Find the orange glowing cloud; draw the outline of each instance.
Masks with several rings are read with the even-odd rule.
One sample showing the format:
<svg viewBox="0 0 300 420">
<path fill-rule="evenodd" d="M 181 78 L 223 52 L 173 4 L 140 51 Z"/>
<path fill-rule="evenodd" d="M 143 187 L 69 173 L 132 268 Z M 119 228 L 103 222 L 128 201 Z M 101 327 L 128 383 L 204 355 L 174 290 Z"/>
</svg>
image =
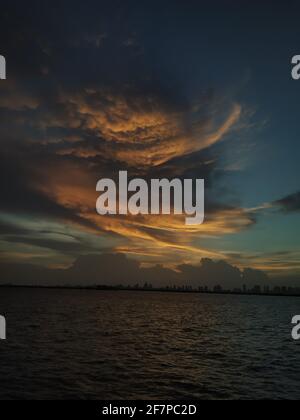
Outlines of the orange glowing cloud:
<svg viewBox="0 0 300 420">
<path fill-rule="evenodd" d="M 118 252 L 142 256 L 147 259 L 164 255 L 165 259 L 173 259 L 175 254 L 183 261 L 195 261 L 202 257 L 220 258 L 221 254 L 194 244 L 196 239 L 203 242 L 206 238 L 219 236 L 238 232 L 250 226 L 252 222 L 250 215 L 244 209 L 228 209 L 218 211 L 208 216 L 204 224 L 197 226 L 187 226 L 184 221 L 184 216 L 177 216 L 173 215 L 165 216 L 142 215 L 138 216 L 99 216 L 96 212 L 95 206 L 97 195 L 95 188 L 95 177 L 92 171 L 85 166 L 77 163 L 63 162 L 54 166 L 49 165 L 40 169 L 39 175 L 36 179 L 34 187 L 60 205 L 71 210 L 83 220 L 89 221 L 94 228 L 89 229 L 91 233 L 114 235 L 123 239 L 124 244 L 117 248 Z M 82 226 L 81 229 L 87 230 L 87 226 Z"/>
<path fill-rule="evenodd" d="M 185 110 L 176 110 L 163 104 L 158 98 L 141 96 L 128 99 L 123 96 L 100 91 L 86 90 L 86 92 L 75 95 L 61 95 L 60 104 L 65 110 L 63 115 L 48 116 L 38 124 L 43 128 L 57 127 L 81 130 L 95 140 L 91 143 L 82 136 L 82 142 L 73 146 L 68 142 L 57 150 L 58 155 L 86 158 L 101 156 L 119 161 L 135 167 L 149 167 L 161 165 L 173 159 L 206 149 L 224 138 L 239 120 L 242 111 L 239 105 L 231 105 L 228 111 L 217 123 L 213 117 L 204 117 L 205 112 L 204 105 L 191 106 Z"/>
<path fill-rule="evenodd" d="M 101 217 L 96 212 L 95 206 L 97 198 L 96 185 L 98 179 L 104 175 L 108 177 L 115 175 L 113 168 L 102 168 L 103 159 L 124 163 L 134 173 L 145 172 L 151 175 L 151 168 L 165 165 L 174 158 L 180 158 L 208 148 L 220 141 L 234 128 L 241 116 L 241 106 L 233 105 L 221 118 L 203 117 L 200 105 L 190 107 L 187 111 L 179 110 L 166 106 L 155 97 L 135 97 L 128 99 L 123 96 L 100 91 L 88 90 L 78 95 L 61 95 L 59 103 L 64 109 L 62 115 L 48 115 L 38 124 L 44 128 L 65 128 L 76 131 L 64 141 L 54 142 L 52 137 L 48 144 L 43 142 L 44 149 L 55 146 L 56 159 L 36 169 L 32 187 L 61 206 L 73 212 L 83 220 L 90 222 L 92 233 L 113 235 L 122 239 L 124 243 L 115 250 L 129 254 L 138 255 L 144 259 L 163 257 L 165 261 L 176 258 L 185 261 L 198 260 L 202 257 L 219 258 L 223 256 L 198 244 L 206 238 L 239 232 L 253 224 L 250 215 L 244 209 L 223 209 L 208 215 L 204 224 L 199 226 L 185 226 L 184 217 L 174 216 L 145 216 L 131 217 L 113 216 Z M 81 228 L 87 230 L 86 225 Z"/>
</svg>

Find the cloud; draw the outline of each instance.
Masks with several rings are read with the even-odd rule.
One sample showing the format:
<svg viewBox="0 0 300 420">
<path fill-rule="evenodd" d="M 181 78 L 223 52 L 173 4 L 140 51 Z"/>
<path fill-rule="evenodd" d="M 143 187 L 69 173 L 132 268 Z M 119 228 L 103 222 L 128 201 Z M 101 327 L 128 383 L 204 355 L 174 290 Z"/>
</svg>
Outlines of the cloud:
<svg viewBox="0 0 300 420">
<path fill-rule="evenodd" d="M 32 237 L 32 232 L 30 236 L 21 236 L 11 235 L 5 238 L 6 241 L 11 243 L 26 244 L 31 245 L 37 247 L 43 248 L 60 251 L 62 253 L 74 255 L 90 251 L 90 252 L 94 250 L 86 243 L 75 240 L 71 241 L 63 240 L 61 238 L 56 240 L 44 234 L 42 237 Z"/>
<path fill-rule="evenodd" d="M 273 207 L 277 207 L 282 211 L 288 213 L 300 212 L 300 191 L 285 197 L 284 198 L 273 203 Z"/>
<path fill-rule="evenodd" d="M 4 233 L 0 237 L 2 248 L 14 246 L 19 250 L 12 255 L 19 255 L 22 246 L 26 245 L 33 254 L 44 254 L 45 250 L 75 257 L 107 248 L 123 254 L 135 256 L 144 262 L 165 263 L 170 267 L 178 262 L 195 262 L 202 258 L 224 258 L 224 253 L 208 248 L 205 239 L 238 233 L 253 226 L 255 219 L 253 213 L 243 209 L 239 203 L 228 204 L 221 194 L 213 200 L 218 182 L 226 170 L 222 168 L 222 148 L 229 137 L 235 137 L 243 122 L 244 111 L 241 105 L 218 91 L 201 89 L 189 96 L 185 90 L 186 80 L 178 80 L 176 68 L 157 72 L 157 65 L 147 54 L 139 34 L 124 25 L 120 25 L 114 8 L 102 8 L 95 2 L 95 14 L 90 14 L 61 4 L 54 15 L 36 3 L 30 12 L 22 5 L 15 9 L 6 4 L 0 31 L 10 64 L 9 84 L 1 85 L 0 114 L 0 133 L 1 137 L 0 164 L 1 213 L 18 215 L 20 225 L 25 224 L 30 216 L 49 223 L 65 224 L 72 233 L 80 231 L 85 237 L 83 241 L 67 242 L 37 231 Z M 96 184 L 100 177 L 115 178 L 120 169 L 129 171 L 132 177 L 141 176 L 145 178 L 206 178 L 206 220 L 204 226 L 186 227 L 182 217 L 101 217 L 96 214 Z M 48 255 L 53 265 L 53 253 Z M 41 16 L 39 20 L 31 18 L 35 15 Z M 13 17 L 16 25 L 9 24 Z M 125 13 L 122 5 L 120 13 Z"/>
<path fill-rule="evenodd" d="M 142 267 L 140 263 L 121 254 L 93 254 L 79 257 L 69 269 L 46 269 L 36 266 L 20 264 L 1 264 L 1 283 L 7 284 L 56 285 L 79 285 L 83 286 L 96 285 L 138 285 L 143 286 L 146 282 L 156 287 L 188 286 L 194 288 L 205 287 L 212 288 L 219 284 L 225 289 L 241 288 L 245 283 L 249 288 L 258 285 L 263 286 L 268 285 L 270 281 L 267 275 L 259 270 L 247 269 L 243 271 L 223 261 L 214 261 L 210 259 L 204 259 L 197 265 L 182 265 L 173 270 L 160 265 L 152 267 Z"/>
<path fill-rule="evenodd" d="M 12 111 L 20 111 L 33 110 L 37 109 L 39 105 L 38 98 L 33 96 L 29 90 L 27 91 L 22 85 L 11 79 L 5 82 L 5 84 L 1 83 L 0 86 L 0 108 Z"/>
<path fill-rule="evenodd" d="M 247 228 L 254 223 L 253 217 L 241 208 L 213 203 L 208 198 L 206 205 L 206 224 L 198 227 L 186 227 L 182 217 L 101 217 L 96 214 L 95 207 L 97 196 L 95 189 L 98 179 L 102 177 L 115 178 L 119 169 L 127 169 L 131 176 L 142 176 L 147 179 L 162 177 L 204 177 L 208 189 L 211 184 L 215 168 L 212 147 L 225 139 L 241 117 L 241 108 L 233 103 L 226 111 L 209 96 L 204 96 L 198 104 L 174 103 L 161 92 L 144 95 L 136 89 L 123 89 L 118 95 L 114 89 L 83 89 L 78 93 L 62 92 L 47 99 L 47 103 L 30 110 L 16 110 L 19 119 L 13 118 L 15 124 L 8 132 L 15 138 L 0 156 L 4 196 L 0 208 L 4 211 L 13 211 L 20 214 L 34 214 L 66 222 L 91 234 L 118 236 L 124 239 L 124 244 L 117 247 L 118 251 L 142 257 L 142 249 L 147 260 L 155 254 L 170 259 L 171 254 L 195 260 L 201 257 L 221 257 L 221 255 L 193 243 L 196 236 L 204 238 L 234 233 Z M 45 238 L 26 239 L 25 242 L 47 247 L 61 247 Z M 21 145 L 20 140 L 21 130 L 27 137 Z M 12 180 L 9 186 L 4 180 L 8 177 Z M 67 249 L 62 243 L 61 249 Z"/>
<path fill-rule="evenodd" d="M 206 149 L 224 138 L 241 117 L 241 107 L 235 104 L 231 106 L 226 114 L 220 119 L 225 110 L 213 110 L 213 104 L 203 103 L 188 105 L 186 110 L 178 109 L 159 96 L 139 94 L 128 91 L 121 94 L 117 94 L 106 89 L 106 91 L 86 89 L 85 92 L 72 96 L 63 96 L 60 100 L 65 112 L 63 119 L 58 115 L 53 115 L 37 123 L 45 129 L 62 128 L 77 129 L 82 141 L 74 146 L 67 144 L 60 143 L 57 149 L 57 153 L 64 156 L 72 156 L 83 159 L 101 157 L 125 163 L 130 166 L 136 168 L 152 167 L 162 165 L 178 157 L 182 157 Z M 214 113 L 218 114 L 218 119 L 222 121 L 218 123 L 212 118 Z M 211 108 L 211 116 L 208 111 L 207 106 Z"/>
<path fill-rule="evenodd" d="M 10 223 L 6 221 L 5 222 L 0 219 L 0 236 L 6 235 L 25 234 L 27 233 L 27 230 L 24 228 L 16 225 L 12 223 Z"/>
<path fill-rule="evenodd" d="M 230 261 L 234 261 L 240 266 L 246 267 L 251 266 L 263 271 L 274 277 L 290 276 L 292 274 L 299 277 L 300 273 L 300 252 L 298 248 L 293 250 L 289 250 L 268 252 L 244 253 L 226 253 L 227 257 Z"/>
</svg>

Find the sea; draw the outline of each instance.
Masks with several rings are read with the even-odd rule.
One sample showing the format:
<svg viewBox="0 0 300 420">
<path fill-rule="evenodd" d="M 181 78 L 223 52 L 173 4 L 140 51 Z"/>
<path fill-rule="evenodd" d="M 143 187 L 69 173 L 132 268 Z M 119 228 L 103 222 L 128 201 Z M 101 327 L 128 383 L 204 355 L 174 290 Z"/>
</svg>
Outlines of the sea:
<svg viewBox="0 0 300 420">
<path fill-rule="evenodd" d="M 0 314 L 6 317 L 8 339 L 0 341 L 0 400 L 207 400 L 300 399 L 300 342 L 293 340 L 291 336 L 293 315 L 300 314 L 300 297 L 242 296 L 179 293 L 13 288 L 0 288 Z"/>
</svg>

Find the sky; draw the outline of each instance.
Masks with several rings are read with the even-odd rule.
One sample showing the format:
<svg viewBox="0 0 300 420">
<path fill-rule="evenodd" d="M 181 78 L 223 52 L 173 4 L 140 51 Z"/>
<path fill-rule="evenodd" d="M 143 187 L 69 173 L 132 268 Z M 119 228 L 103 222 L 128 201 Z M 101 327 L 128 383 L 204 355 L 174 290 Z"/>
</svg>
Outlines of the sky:
<svg viewBox="0 0 300 420">
<path fill-rule="evenodd" d="M 235 1 L 131 1 L 39 2 L 30 0 L 24 4 L 15 0 L 1 6 L 0 25 L 0 53 L 7 59 L 7 80 L 0 82 L 0 263 L 15 267 L 41 267 L 52 270 L 69 269 L 88 255 L 115 255 L 117 265 L 121 256 L 149 270 L 158 264 L 177 272 L 183 267 L 199 265 L 201 260 L 219 260 L 231 266 L 261 270 L 272 278 L 300 280 L 300 251 L 299 230 L 300 190 L 299 186 L 300 128 L 298 106 L 300 98 L 300 82 L 291 78 L 291 58 L 299 53 L 299 3 L 266 1 L 245 4 Z M 98 216 L 95 207 L 97 198 L 96 183 L 102 177 L 116 178 L 119 170 L 127 170 L 132 177 L 157 178 L 204 178 L 206 187 L 205 224 L 197 226 L 185 226 L 183 218 L 176 216 Z"/>
</svg>

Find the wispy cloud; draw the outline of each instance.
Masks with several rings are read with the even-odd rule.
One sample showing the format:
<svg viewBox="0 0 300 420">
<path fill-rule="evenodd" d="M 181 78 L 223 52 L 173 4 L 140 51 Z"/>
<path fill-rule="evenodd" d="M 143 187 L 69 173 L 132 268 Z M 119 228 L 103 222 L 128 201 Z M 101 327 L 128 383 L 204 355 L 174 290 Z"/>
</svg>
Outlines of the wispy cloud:
<svg viewBox="0 0 300 420">
<path fill-rule="evenodd" d="M 282 211 L 288 213 L 300 212 L 300 192 L 295 193 L 287 196 L 273 203 L 272 203 L 274 207 L 276 207 Z"/>
</svg>

